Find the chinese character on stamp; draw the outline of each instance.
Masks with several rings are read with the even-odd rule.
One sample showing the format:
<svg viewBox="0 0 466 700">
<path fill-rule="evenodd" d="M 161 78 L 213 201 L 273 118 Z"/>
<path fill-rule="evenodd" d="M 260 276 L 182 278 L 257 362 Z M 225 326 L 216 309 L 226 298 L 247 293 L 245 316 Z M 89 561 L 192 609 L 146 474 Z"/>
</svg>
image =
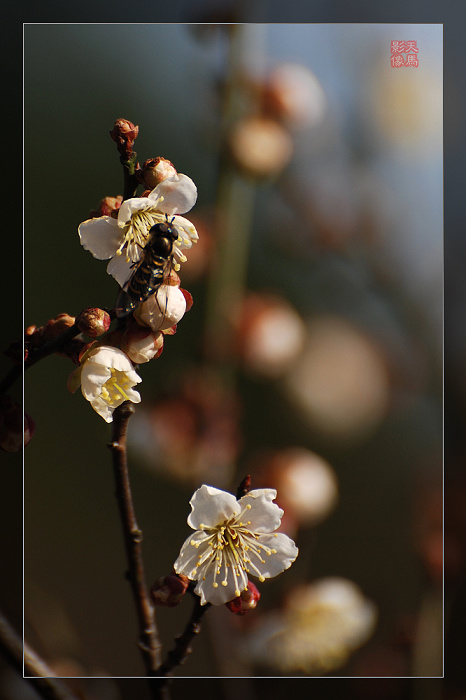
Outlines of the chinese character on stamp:
<svg viewBox="0 0 466 700">
<path fill-rule="evenodd" d="M 390 43 L 390 60 L 391 66 L 396 68 L 405 67 L 417 67 L 419 66 L 417 41 L 413 40 L 392 40 Z"/>
</svg>

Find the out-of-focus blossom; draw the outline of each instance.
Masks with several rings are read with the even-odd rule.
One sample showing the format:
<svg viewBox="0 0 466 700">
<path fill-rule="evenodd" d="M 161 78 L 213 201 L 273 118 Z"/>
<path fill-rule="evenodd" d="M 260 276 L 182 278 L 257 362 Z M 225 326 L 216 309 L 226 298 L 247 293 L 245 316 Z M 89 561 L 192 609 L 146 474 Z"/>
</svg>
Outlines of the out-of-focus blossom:
<svg viewBox="0 0 466 700">
<path fill-rule="evenodd" d="M 263 97 L 263 107 L 265 112 L 282 120 L 291 127 L 300 128 L 310 127 L 321 122 L 324 117 L 327 106 L 327 101 L 322 87 L 316 76 L 304 65 L 289 63 L 285 63 L 277 66 L 272 70 L 266 81 Z"/>
<path fill-rule="evenodd" d="M 183 283 L 196 280 L 206 274 L 210 268 L 213 252 L 213 227 L 215 212 L 205 212 L 201 214 L 190 215 L 190 218 L 198 233 L 199 237 L 194 247 L 190 250 L 188 259 L 183 265 Z"/>
<path fill-rule="evenodd" d="M 24 412 L 21 406 L 8 395 L 3 395 L 0 399 L 0 447 L 5 451 L 12 452 L 16 452 L 22 449 L 23 445 L 27 445 L 33 436 L 35 429 L 35 424 L 32 418 L 28 414 Z"/>
<path fill-rule="evenodd" d="M 257 116 L 251 116 L 238 121 L 232 129 L 229 135 L 228 142 L 230 152 L 238 168 L 247 175 L 256 178 L 265 178 L 276 175 L 288 165 L 293 153 L 293 142 L 286 129 L 273 119 Z"/>
<path fill-rule="evenodd" d="M 233 495 L 204 484 L 194 493 L 190 502 L 192 511 L 188 518 L 188 524 L 196 532 L 187 538 L 174 565 L 175 571 L 197 582 L 194 592 L 201 597 L 201 605 L 208 603 L 220 605 L 239 597 L 248 585 L 248 575 L 257 576 L 260 581 L 275 576 L 289 568 L 298 555 L 298 550 L 293 541 L 284 534 L 274 532 L 279 526 L 283 512 L 273 501 L 277 495 L 274 489 L 260 489 L 252 490 L 238 501 Z"/>
<path fill-rule="evenodd" d="M 277 489 L 280 497 L 280 503 L 287 514 L 296 519 L 300 526 L 316 525 L 327 517 L 335 507 L 338 500 L 338 484 L 336 474 L 324 459 L 311 451 L 303 448 L 289 448 L 276 453 L 271 458 L 265 465 L 264 478 Z"/>
<path fill-rule="evenodd" d="M 158 288 L 157 292 L 153 294 L 135 310 L 134 316 L 139 323 L 148 327 L 154 332 L 166 330 L 176 325 L 184 315 L 187 307 L 185 295 L 179 287 L 169 284 L 163 284 Z"/>
<path fill-rule="evenodd" d="M 271 378 L 279 377 L 287 370 L 304 348 L 305 338 L 305 327 L 303 321 L 291 305 L 278 297 L 270 295 L 251 294 L 244 300 L 238 323 L 238 336 L 239 352 L 246 367 L 253 372 Z"/>
<path fill-rule="evenodd" d="M 309 675 L 327 673 L 343 666 L 348 660 L 352 652 L 364 644 L 374 631 L 377 617 L 375 605 L 364 597 L 359 588 L 353 582 L 340 578 L 325 578 L 314 583 L 293 588 L 289 593 L 283 610 L 264 615 L 252 631 L 247 644 L 242 643 L 242 649 L 249 661 L 277 670 L 284 675 L 299 672 Z"/>
<path fill-rule="evenodd" d="M 133 416 L 129 426 L 128 437 L 132 449 L 138 452 L 146 469 L 161 471 L 165 476 L 193 486 L 206 481 L 219 487 L 223 487 L 230 482 L 241 443 L 239 420 L 240 409 L 238 396 L 228 387 L 217 373 L 211 369 L 203 368 L 186 374 L 178 387 L 172 387 L 168 396 L 159 398 L 152 407 L 146 405 Z"/>
<path fill-rule="evenodd" d="M 386 67 L 386 56 L 374 63 L 368 82 L 369 107 L 382 134 L 392 143 L 410 153 L 415 149 L 420 153 L 429 154 L 433 148 L 442 148 L 443 120 L 443 93 L 442 72 L 438 66 L 424 64 L 422 69 L 392 69 Z"/>
<path fill-rule="evenodd" d="M 108 216 L 86 220 L 78 228 L 81 244 L 97 259 L 111 259 L 107 267 L 107 272 L 113 276 L 122 288 L 133 272 L 132 267 L 140 258 L 152 226 L 166 221 L 166 216 L 170 216 L 170 222 L 178 232 L 178 237 L 173 246 L 173 255 L 178 261 L 176 267 L 186 259 L 182 251 L 191 247 L 198 237 L 196 230 L 190 221 L 179 215 L 188 211 L 194 206 L 197 198 L 197 189 L 193 181 L 185 175 L 181 174 L 165 179 L 157 185 L 147 197 L 133 198 L 124 201 L 118 211 L 118 219 Z"/>
<path fill-rule="evenodd" d="M 327 317 L 317 318 L 309 324 L 306 348 L 293 369 L 285 379 L 285 388 L 289 396 L 302 410 L 314 428 L 324 435 L 347 440 L 361 439 L 377 426 L 386 414 L 389 401 L 389 383 L 386 365 L 375 344 L 353 325 L 342 319 Z"/>
<path fill-rule="evenodd" d="M 126 400 L 138 404 L 141 400 L 140 394 L 132 388 L 142 380 L 134 370 L 131 360 L 120 350 L 114 347 L 102 345 L 90 350 L 85 356 L 81 365 L 70 376 L 68 383 L 69 390 L 73 392 L 80 386 L 84 398 L 90 402 L 94 410 L 107 422 L 112 422 L 114 410 Z"/>
</svg>

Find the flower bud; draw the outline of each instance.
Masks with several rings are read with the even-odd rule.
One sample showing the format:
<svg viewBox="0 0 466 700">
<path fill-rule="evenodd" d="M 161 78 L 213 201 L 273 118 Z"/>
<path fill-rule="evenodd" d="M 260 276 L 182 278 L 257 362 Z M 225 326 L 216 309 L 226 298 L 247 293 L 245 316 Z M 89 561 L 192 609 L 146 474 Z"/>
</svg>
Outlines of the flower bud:
<svg viewBox="0 0 466 700">
<path fill-rule="evenodd" d="M 78 316 L 76 320 L 76 324 L 81 332 L 93 338 L 98 337 L 109 330 L 111 319 L 109 313 L 99 308 L 89 308 L 82 311 Z"/>
<path fill-rule="evenodd" d="M 120 195 L 116 197 L 106 196 L 100 202 L 96 210 L 92 210 L 90 213 L 90 218 L 97 218 L 103 216 L 111 216 L 118 211 L 124 198 Z"/>
<path fill-rule="evenodd" d="M 138 173 L 138 178 L 142 184 L 151 190 L 155 188 L 158 184 L 168 177 L 172 177 L 177 175 L 177 171 L 171 162 L 164 158 L 159 156 L 159 157 L 147 159 Z"/>
<path fill-rule="evenodd" d="M 27 414 L 23 410 L 18 403 L 13 400 L 10 396 L 5 395 L 0 398 L 0 447 L 4 450 L 10 452 L 16 452 L 21 450 L 22 446 L 28 444 L 34 433 L 35 429 L 35 424 L 32 418 Z"/>
<path fill-rule="evenodd" d="M 158 605 L 168 607 L 173 607 L 177 606 L 186 592 L 189 582 L 188 576 L 173 573 L 160 579 L 153 585 L 150 591 L 151 598 L 155 605 Z"/>
<path fill-rule="evenodd" d="M 143 327 L 136 323 L 131 323 L 123 334 L 120 345 L 120 349 L 130 358 L 133 363 L 140 364 L 151 360 L 158 357 L 162 353 L 164 341 L 164 335 L 160 332 L 153 333 L 148 327 Z"/>
<path fill-rule="evenodd" d="M 238 597 L 225 604 L 228 609 L 235 614 L 242 615 L 246 614 L 250 610 L 255 608 L 260 598 L 260 593 L 256 586 L 252 582 L 248 580 L 248 586 Z"/>
<path fill-rule="evenodd" d="M 186 311 L 187 305 L 185 296 L 178 287 L 164 284 L 142 304 L 136 310 L 133 314 L 137 321 L 141 325 L 147 326 L 154 331 L 165 331 L 176 325 L 181 319 Z"/>
<path fill-rule="evenodd" d="M 113 128 L 110 132 L 111 138 L 116 142 L 118 146 L 127 143 L 131 146 L 138 135 L 139 127 L 134 125 L 131 121 L 121 118 L 116 120 Z"/>
</svg>

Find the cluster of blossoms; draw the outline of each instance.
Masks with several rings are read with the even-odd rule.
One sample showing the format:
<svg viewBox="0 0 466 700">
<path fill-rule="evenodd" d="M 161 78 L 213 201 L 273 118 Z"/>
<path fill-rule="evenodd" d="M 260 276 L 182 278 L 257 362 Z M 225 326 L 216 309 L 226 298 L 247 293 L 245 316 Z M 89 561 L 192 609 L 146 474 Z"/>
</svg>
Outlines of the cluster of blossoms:
<svg viewBox="0 0 466 700">
<path fill-rule="evenodd" d="M 171 163 L 159 157 L 146 162 L 142 171 L 145 184 L 155 185 L 152 190 L 146 190 L 142 196 L 126 199 L 106 197 L 95 214 L 102 214 L 81 223 L 78 230 L 81 243 L 97 260 L 110 259 L 106 271 L 115 278 L 121 288 L 125 288 L 142 256 L 153 225 L 169 222 L 177 231 L 178 237 L 173 244 L 172 256 L 173 268 L 156 289 L 116 330 L 108 333 L 84 348 L 84 352 L 79 357 L 79 366 L 70 377 L 67 387 L 73 392 L 79 387 L 96 412 L 108 422 L 112 422 L 114 410 L 126 400 L 137 404 L 142 398 L 134 388 L 141 380 L 134 367 L 159 356 L 163 350 L 164 336 L 173 334 L 179 321 L 192 304 L 191 294 L 180 288 L 180 279 L 177 272 L 186 258 L 182 251 L 191 247 L 199 237 L 193 223 L 181 216 L 193 207 L 197 198 L 197 188 L 190 178 L 177 172 Z M 79 318 L 80 330 L 95 337 L 108 330 L 110 322 L 108 315 L 106 326 L 99 325 L 95 317 L 99 310 L 89 319 L 90 309 L 86 317 Z"/>
</svg>

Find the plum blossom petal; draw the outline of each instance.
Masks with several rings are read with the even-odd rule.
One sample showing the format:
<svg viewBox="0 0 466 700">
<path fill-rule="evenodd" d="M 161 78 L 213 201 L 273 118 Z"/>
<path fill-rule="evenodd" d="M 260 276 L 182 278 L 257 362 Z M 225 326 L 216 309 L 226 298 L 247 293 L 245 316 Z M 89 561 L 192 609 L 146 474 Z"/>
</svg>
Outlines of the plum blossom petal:
<svg viewBox="0 0 466 700">
<path fill-rule="evenodd" d="M 245 504 L 250 504 L 251 508 L 248 514 L 248 518 L 251 522 L 251 528 L 258 532 L 273 532 L 279 527 L 284 511 L 276 504 L 271 501 L 276 498 L 277 492 L 273 489 L 255 489 L 244 496 L 239 500 L 243 508 Z"/>
<path fill-rule="evenodd" d="M 93 256 L 98 259 L 104 260 L 112 257 L 120 244 L 122 235 L 120 229 L 116 220 L 109 216 L 105 216 L 97 218 L 86 220 L 79 225 L 78 230 L 79 237 L 84 249 L 90 251 Z"/>
<path fill-rule="evenodd" d="M 183 174 L 179 174 L 166 178 L 153 189 L 148 198 L 154 203 L 158 210 L 169 215 L 182 214 L 187 212 L 195 205 L 197 198 L 197 189 L 193 181 L 187 176 Z"/>
<path fill-rule="evenodd" d="M 201 605 L 208 603 L 219 605 L 235 599 L 248 587 L 248 575 L 255 575 L 262 581 L 278 574 L 289 568 L 299 552 L 293 541 L 284 534 L 272 532 L 279 526 L 282 512 L 271 500 L 277 495 L 273 489 L 260 489 L 250 492 L 238 501 L 233 495 L 204 484 L 194 494 L 190 502 L 192 510 L 188 518 L 188 523 L 196 532 L 187 538 L 174 565 L 175 572 L 198 582 L 194 592 L 201 597 Z"/>
<path fill-rule="evenodd" d="M 114 255 L 107 266 L 107 273 L 114 277 L 114 278 L 122 288 L 129 279 L 134 271 L 133 264 L 131 261 L 127 261 L 126 256 L 122 255 Z"/>
<path fill-rule="evenodd" d="M 237 500 L 233 495 L 229 493 L 208 485 L 202 485 L 193 495 L 189 503 L 192 507 L 192 511 L 188 518 L 188 525 L 195 530 L 201 529 L 201 524 L 213 528 L 224 521 L 229 519 L 240 512 Z"/>
</svg>

